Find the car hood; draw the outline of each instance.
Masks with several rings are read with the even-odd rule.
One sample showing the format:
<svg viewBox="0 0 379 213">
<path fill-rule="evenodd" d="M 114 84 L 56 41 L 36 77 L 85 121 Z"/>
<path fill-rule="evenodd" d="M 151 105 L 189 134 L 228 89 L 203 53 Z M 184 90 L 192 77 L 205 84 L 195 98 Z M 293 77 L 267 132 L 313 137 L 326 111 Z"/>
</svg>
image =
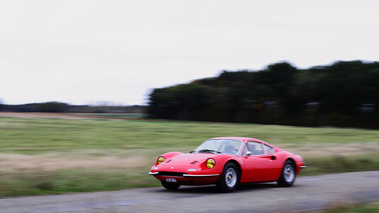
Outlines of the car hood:
<svg viewBox="0 0 379 213">
<path fill-rule="evenodd" d="M 172 166 L 176 166 L 181 165 L 179 166 L 184 166 L 188 165 L 188 166 L 192 165 L 196 165 L 206 160 L 215 156 L 216 156 L 216 154 L 204 153 L 199 153 L 201 154 L 195 153 L 193 154 L 184 154 L 178 155 L 168 159 L 164 162 L 163 161 L 163 165 Z"/>
</svg>

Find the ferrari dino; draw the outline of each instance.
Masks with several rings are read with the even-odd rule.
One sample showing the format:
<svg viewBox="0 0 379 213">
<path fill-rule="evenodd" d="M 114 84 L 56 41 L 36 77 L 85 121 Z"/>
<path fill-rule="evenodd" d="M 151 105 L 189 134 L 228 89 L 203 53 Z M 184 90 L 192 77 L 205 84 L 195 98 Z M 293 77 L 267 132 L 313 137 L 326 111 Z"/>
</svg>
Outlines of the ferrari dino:
<svg viewBox="0 0 379 213">
<path fill-rule="evenodd" d="M 171 190 L 177 189 L 182 185 L 199 185 L 216 184 L 219 190 L 223 192 L 230 192 L 236 189 L 239 184 L 261 182 L 267 182 L 276 181 L 281 186 L 287 187 L 292 186 L 298 173 L 305 168 L 303 159 L 301 156 L 291 153 L 260 140 L 252 138 L 238 137 L 218 137 L 207 140 L 194 150 L 186 154 L 179 152 L 170 152 L 159 156 L 149 173 L 159 180 L 166 189 Z"/>
</svg>

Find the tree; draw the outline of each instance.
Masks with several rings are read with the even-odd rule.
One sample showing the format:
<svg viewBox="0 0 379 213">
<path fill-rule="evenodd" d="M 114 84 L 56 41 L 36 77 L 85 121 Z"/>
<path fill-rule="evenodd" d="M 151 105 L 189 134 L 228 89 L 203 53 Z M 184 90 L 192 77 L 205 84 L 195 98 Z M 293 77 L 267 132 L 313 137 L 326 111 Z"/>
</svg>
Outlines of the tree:
<svg viewBox="0 0 379 213">
<path fill-rule="evenodd" d="M 2 99 L 0 99 L 0 111 L 2 111 L 4 107 L 4 105 Z"/>
<path fill-rule="evenodd" d="M 327 66 L 318 66 L 300 70 L 286 62 L 275 63 L 260 71 L 251 71 L 247 70 L 237 71 L 222 71 L 218 77 L 195 80 L 189 84 L 183 84 L 154 90 L 150 96 L 149 113 L 150 117 L 173 119 L 219 121 L 232 122 L 247 122 L 271 124 L 302 125 L 310 126 L 325 125 L 379 128 L 379 85 L 376 81 L 379 77 L 379 62 L 370 63 L 359 61 L 341 61 Z"/>
<path fill-rule="evenodd" d="M 38 107 L 40 112 L 63 112 L 67 111 L 68 107 L 68 104 L 64 103 L 56 102 L 48 102 L 44 103 L 40 103 Z"/>
</svg>

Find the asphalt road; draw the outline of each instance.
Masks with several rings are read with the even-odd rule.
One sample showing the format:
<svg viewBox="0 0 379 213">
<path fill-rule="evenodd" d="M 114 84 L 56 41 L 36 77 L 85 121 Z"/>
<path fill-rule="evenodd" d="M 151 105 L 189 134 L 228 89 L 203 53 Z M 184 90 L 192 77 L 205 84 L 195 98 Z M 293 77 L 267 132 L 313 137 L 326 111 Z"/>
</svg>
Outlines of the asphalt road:
<svg viewBox="0 0 379 213">
<path fill-rule="evenodd" d="M 219 193 L 214 186 L 190 187 L 182 187 L 177 191 L 167 191 L 161 187 L 123 190 L 119 191 L 87 193 L 77 193 L 61 195 L 38 196 L 0 199 L 0 212 L 14 213 L 51 212 L 176 212 L 219 212 L 223 213 L 232 212 L 302 212 L 314 211 L 341 204 L 348 204 L 370 202 L 379 200 L 379 171 L 367 172 L 349 173 L 313 176 L 301 177 L 297 178 L 295 185 L 289 188 L 282 188 L 273 183 L 258 184 L 242 186 L 232 193 Z"/>
</svg>

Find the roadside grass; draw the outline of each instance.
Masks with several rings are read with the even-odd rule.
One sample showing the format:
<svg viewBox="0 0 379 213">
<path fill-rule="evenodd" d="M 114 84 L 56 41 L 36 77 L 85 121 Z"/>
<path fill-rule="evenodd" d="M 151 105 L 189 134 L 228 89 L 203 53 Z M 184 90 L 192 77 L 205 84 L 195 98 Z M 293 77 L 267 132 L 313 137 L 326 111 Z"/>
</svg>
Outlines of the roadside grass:
<svg viewBox="0 0 379 213">
<path fill-rule="evenodd" d="M 32 195 L 53 194 L 57 194 L 71 192 L 89 192 L 94 191 L 117 190 L 127 188 L 158 186 L 155 182 L 151 181 L 151 177 L 147 176 L 147 167 L 145 170 L 137 169 L 121 170 L 109 169 L 105 170 L 85 169 L 69 169 L 46 172 L 37 171 L 28 172 L 4 173 L 0 174 L 1 178 L 0 183 L 0 197 Z"/>
<path fill-rule="evenodd" d="M 308 167 L 300 174 L 305 175 L 343 172 L 379 170 L 379 130 L 373 130 L 328 128 L 313 128 L 267 125 L 193 122 L 162 121 L 111 119 L 69 119 L 41 118 L 16 118 L 0 117 L 0 197 L 75 192 L 113 190 L 135 187 L 159 186 L 160 182 L 147 174 L 151 166 L 160 154 L 170 151 L 177 151 L 188 152 L 196 148 L 200 143 L 209 138 L 221 136 L 238 136 L 259 138 L 279 147 L 303 156 Z"/>
<path fill-rule="evenodd" d="M 42 171 L 37 169 L 6 172 L 0 172 L 0 197 L 51 194 L 56 194 L 72 192 L 84 192 L 99 191 L 118 190 L 128 188 L 145 187 L 160 186 L 160 182 L 147 174 L 150 168 L 147 164 L 141 167 L 124 169 L 114 168 L 99 169 L 93 168 L 80 168 L 60 169 L 48 171 Z M 300 175 L 308 175 L 343 172 L 364 171 L 373 170 L 379 163 L 379 161 L 375 161 L 369 166 L 362 167 L 358 166 L 351 167 L 346 165 L 359 164 L 353 160 L 341 163 L 335 164 L 334 158 L 329 158 L 321 163 L 314 164 L 311 160 L 309 164 L 307 164 L 309 169 L 304 170 Z M 338 169 L 334 170 L 324 165 L 336 164 L 332 167 Z M 323 164 L 318 168 L 318 164 Z"/>
<path fill-rule="evenodd" d="M 379 170 L 379 158 L 378 154 L 374 155 L 372 154 L 367 155 L 347 156 L 338 156 L 340 155 L 330 156 L 311 157 L 303 156 L 308 169 L 303 170 L 299 175 L 312 175 L 334 173 L 354 172 L 365 171 L 374 171 Z"/>
<path fill-rule="evenodd" d="M 320 211 L 314 212 L 317 213 L 379 213 L 379 201 L 375 202 L 362 204 L 352 205 L 340 205 L 333 207 Z"/>
</svg>

